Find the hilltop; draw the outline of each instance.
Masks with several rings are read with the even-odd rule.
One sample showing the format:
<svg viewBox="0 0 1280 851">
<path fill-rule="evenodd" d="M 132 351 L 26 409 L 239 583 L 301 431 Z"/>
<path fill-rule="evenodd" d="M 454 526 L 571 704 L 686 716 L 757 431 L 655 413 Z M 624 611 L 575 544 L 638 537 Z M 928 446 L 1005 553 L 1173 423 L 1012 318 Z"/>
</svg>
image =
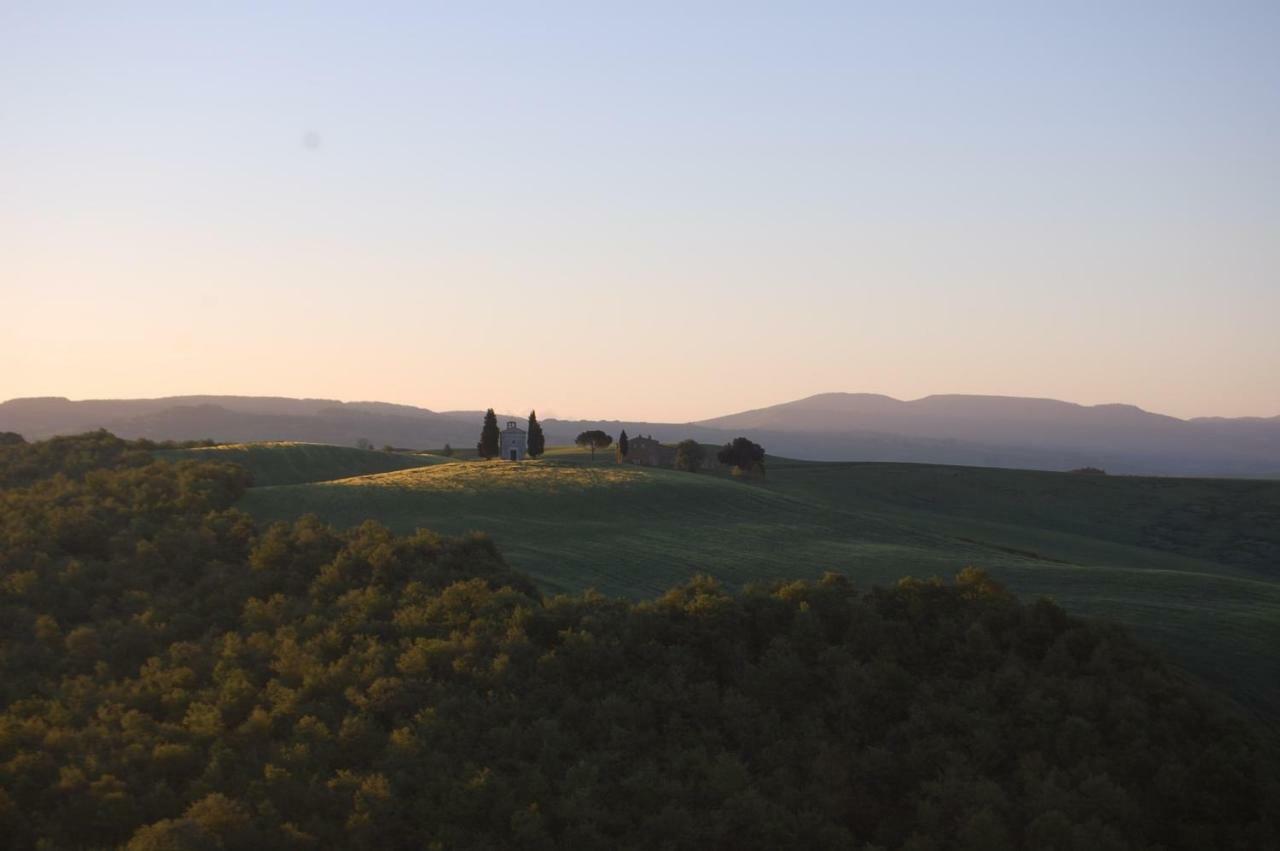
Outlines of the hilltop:
<svg viewBox="0 0 1280 851">
<path fill-rule="evenodd" d="M 1280 418 L 1204 418 L 1188 420 L 1148 412 L 1130 405 L 1081 405 L 1049 399 L 951 395 L 904 401 L 873 394 L 832 393 L 691 423 L 544 419 L 543 426 L 549 444 L 568 444 L 582 430 L 598 428 L 615 435 L 622 429 L 672 442 L 688 438 L 719 445 L 745 432 L 777 454 L 801 459 L 833 461 L 886 461 L 1055 470 L 1095 466 L 1118 474 L 1280 477 Z M 474 446 L 479 434 L 480 411 L 441 411 L 388 403 L 271 397 L 181 396 L 158 399 L 72 401 L 64 398 L 15 399 L 0 404 L 0 431 L 15 431 L 31 439 L 103 428 L 125 437 L 170 440 L 212 439 L 223 442 L 278 440 L 354 445 L 358 440 L 416 449 Z"/>
</svg>

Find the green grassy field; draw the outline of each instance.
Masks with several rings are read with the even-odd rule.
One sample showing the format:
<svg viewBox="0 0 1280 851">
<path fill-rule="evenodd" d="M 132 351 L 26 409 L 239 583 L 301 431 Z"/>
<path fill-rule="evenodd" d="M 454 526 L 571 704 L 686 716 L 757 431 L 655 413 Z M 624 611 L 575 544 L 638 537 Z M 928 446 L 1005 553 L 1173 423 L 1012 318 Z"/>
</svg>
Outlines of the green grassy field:
<svg viewBox="0 0 1280 851">
<path fill-rule="evenodd" d="M 287 442 L 232 444 L 156 452 L 158 456 L 175 460 L 184 459 L 224 461 L 241 464 L 253 472 L 255 486 L 270 486 L 309 483 L 406 469 L 440 463 L 447 460 L 439 456 L 415 455 L 367 450 L 322 444 Z"/>
<path fill-rule="evenodd" d="M 533 576 L 548 593 L 595 588 L 604 594 L 648 597 L 701 571 L 734 585 L 760 580 L 819 576 L 828 569 L 844 572 L 863 584 L 888 583 L 904 576 L 950 576 L 966 565 L 981 565 L 1022 596 L 1050 596 L 1073 613 L 1124 621 L 1140 635 L 1166 648 L 1173 658 L 1273 718 L 1280 718 L 1280 482 L 1119 477 L 903 464 L 771 461 L 767 481 L 618 465 L 605 453 L 593 464 L 577 450 L 554 450 L 541 460 L 514 464 L 405 456 L 404 463 L 432 465 L 323 481 L 318 473 L 306 484 L 255 487 L 242 505 L 261 520 L 285 520 L 310 512 L 340 526 L 375 518 L 402 532 L 421 526 L 449 534 L 481 529 L 493 535 L 511 564 Z M 245 462 L 253 467 L 284 448 L 261 447 Z"/>
</svg>

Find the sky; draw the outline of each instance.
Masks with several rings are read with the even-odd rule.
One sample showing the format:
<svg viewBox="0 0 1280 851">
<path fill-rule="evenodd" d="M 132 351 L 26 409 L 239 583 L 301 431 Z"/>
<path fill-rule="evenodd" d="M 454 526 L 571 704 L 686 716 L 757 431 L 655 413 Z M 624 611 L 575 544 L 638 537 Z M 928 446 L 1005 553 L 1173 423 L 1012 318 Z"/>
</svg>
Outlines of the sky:
<svg viewBox="0 0 1280 851">
<path fill-rule="evenodd" d="M 445 409 L 537 409 L 540 415 L 686 421 L 831 391 L 878 392 L 909 399 L 940 392 L 1043 396 L 1085 403 L 1126 402 L 1173 415 L 1280 416 L 1280 3 L 1266 2 L 894 3 L 70 3 L 0 2 L 0 397 L 108 398 L 213 393 L 381 400 Z"/>
</svg>

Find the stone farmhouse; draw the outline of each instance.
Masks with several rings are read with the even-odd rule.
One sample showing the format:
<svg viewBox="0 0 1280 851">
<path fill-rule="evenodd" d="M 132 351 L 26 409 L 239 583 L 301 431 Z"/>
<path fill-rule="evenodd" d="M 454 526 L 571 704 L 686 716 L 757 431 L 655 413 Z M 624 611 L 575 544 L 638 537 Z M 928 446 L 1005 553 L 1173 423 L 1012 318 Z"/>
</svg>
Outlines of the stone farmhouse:
<svg viewBox="0 0 1280 851">
<path fill-rule="evenodd" d="M 673 467 L 675 463 L 676 451 L 673 446 L 665 446 L 650 436 L 637 436 L 629 438 L 627 460 L 632 463 L 648 466 L 661 467 Z"/>
</svg>

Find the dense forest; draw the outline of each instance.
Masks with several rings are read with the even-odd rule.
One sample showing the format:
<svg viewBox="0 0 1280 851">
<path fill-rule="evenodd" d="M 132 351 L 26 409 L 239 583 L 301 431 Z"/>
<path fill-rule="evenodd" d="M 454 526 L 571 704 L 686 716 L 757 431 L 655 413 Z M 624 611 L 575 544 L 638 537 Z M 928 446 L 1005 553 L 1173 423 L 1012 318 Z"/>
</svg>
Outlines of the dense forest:
<svg viewBox="0 0 1280 851">
<path fill-rule="evenodd" d="M 1021 603 L 980 570 L 967 569 L 952 582 L 905 580 L 891 588 L 860 589 L 841 576 L 728 591 L 701 577 L 642 604 L 587 595 L 544 598 L 483 536 L 394 535 L 373 522 L 342 532 L 310 518 L 260 529 L 234 506 L 250 478 L 235 464 L 155 461 L 149 446 L 98 434 L 0 446 L 0 841 L 13 848 L 244 849 L 275 848 L 683 848 L 1038 849 L 1275 848 L 1280 842 L 1280 777 L 1274 752 L 1246 719 L 1113 626 L 1076 620 L 1048 601 Z"/>
</svg>

